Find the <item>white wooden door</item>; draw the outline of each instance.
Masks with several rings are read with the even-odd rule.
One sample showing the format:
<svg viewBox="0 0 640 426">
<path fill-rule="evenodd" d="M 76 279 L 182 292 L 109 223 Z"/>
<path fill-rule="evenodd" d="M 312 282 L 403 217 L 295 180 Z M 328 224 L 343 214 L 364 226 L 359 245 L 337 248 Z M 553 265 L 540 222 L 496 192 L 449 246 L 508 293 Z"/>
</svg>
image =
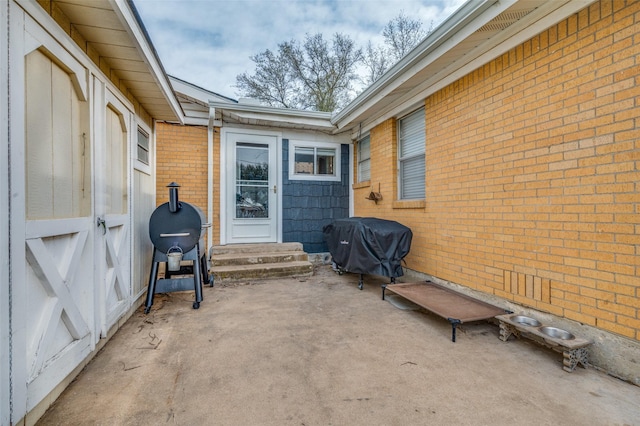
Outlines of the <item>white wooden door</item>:
<svg viewBox="0 0 640 426">
<path fill-rule="evenodd" d="M 24 284 L 23 294 L 26 311 L 24 318 L 26 354 L 26 411 L 30 410 L 73 370 L 94 349 L 93 322 L 94 299 L 93 236 L 94 226 L 92 214 L 91 147 L 89 132 L 89 106 L 87 100 L 86 70 L 54 42 L 34 23 L 28 20 L 26 27 L 30 34 L 25 45 L 24 168 L 15 168 L 23 171 L 25 194 L 25 239 Z M 13 326 L 18 336 L 23 327 Z M 15 377 L 22 378 L 17 371 Z"/>
<path fill-rule="evenodd" d="M 99 245 L 96 251 L 97 257 L 97 281 L 100 285 L 100 319 L 102 336 L 106 335 L 109 330 L 130 307 L 132 294 L 130 273 L 131 269 L 130 247 L 129 182 L 129 149 L 131 134 L 131 112 L 108 90 L 104 91 L 102 84 L 97 83 L 99 93 L 104 93 L 104 102 L 102 106 L 104 122 L 96 126 L 96 132 L 100 134 L 97 141 L 95 161 L 96 179 L 96 207 L 97 241 Z M 96 102 L 100 102 L 101 96 L 97 95 Z"/>
<path fill-rule="evenodd" d="M 277 158 L 277 136 L 246 133 L 227 132 L 227 163 L 226 175 L 227 179 L 226 198 L 226 221 L 227 243 L 235 243 L 277 242 L 278 232 L 277 173 L 278 167 Z"/>
</svg>

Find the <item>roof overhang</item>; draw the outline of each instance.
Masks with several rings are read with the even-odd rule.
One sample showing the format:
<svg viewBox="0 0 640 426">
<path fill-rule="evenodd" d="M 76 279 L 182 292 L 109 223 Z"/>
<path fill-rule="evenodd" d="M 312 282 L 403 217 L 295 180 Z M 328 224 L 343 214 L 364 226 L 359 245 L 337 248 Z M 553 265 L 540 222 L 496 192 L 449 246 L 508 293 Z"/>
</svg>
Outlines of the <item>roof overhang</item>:
<svg viewBox="0 0 640 426">
<path fill-rule="evenodd" d="M 224 103 L 230 103 L 234 104 L 238 101 L 208 90 L 172 76 L 168 76 L 171 84 L 185 114 L 184 120 L 184 124 L 208 126 L 212 118 L 210 115 L 209 101 L 214 101 Z"/>
<path fill-rule="evenodd" d="M 332 123 L 336 125 L 337 131 L 366 131 L 387 119 L 400 116 L 422 105 L 425 98 L 550 27 L 583 9 L 596 0 L 471 0 L 466 3 L 432 32 L 414 49 L 341 111 L 334 115 Z"/>
<path fill-rule="evenodd" d="M 183 122 L 183 113 L 166 74 L 135 7 L 132 0 L 53 0 L 53 5 L 61 10 L 74 28 L 87 43 L 87 48 L 97 53 L 119 80 L 120 87 L 125 86 L 130 93 L 153 118 L 160 120 Z"/>
<path fill-rule="evenodd" d="M 215 110 L 216 118 L 220 118 L 225 123 L 229 123 L 291 129 L 319 131 L 326 133 L 336 133 L 336 126 L 330 122 L 332 114 L 328 112 L 322 112 L 290 109 L 264 106 L 241 102 L 234 104 L 223 102 L 209 101 L 209 107 Z"/>
</svg>

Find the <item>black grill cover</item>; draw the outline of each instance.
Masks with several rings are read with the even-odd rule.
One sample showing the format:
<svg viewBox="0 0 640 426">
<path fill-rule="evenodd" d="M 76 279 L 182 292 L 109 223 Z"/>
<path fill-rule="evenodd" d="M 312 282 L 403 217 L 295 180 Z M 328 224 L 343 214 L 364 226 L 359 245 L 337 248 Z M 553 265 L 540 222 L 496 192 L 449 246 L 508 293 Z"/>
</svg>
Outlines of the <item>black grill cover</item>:
<svg viewBox="0 0 640 426">
<path fill-rule="evenodd" d="M 355 273 L 376 275 L 394 278 L 404 275 L 401 263 L 402 259 L 409 253 L 412 239 L 412 231 L 407 227 L 397 222 L 375 218 L 368 218 L 352 217 L 352 218 L 336 220 L 323 228 L 323 235 L 333 260 L 339 268 L 348 272 Z"/>
</svg>

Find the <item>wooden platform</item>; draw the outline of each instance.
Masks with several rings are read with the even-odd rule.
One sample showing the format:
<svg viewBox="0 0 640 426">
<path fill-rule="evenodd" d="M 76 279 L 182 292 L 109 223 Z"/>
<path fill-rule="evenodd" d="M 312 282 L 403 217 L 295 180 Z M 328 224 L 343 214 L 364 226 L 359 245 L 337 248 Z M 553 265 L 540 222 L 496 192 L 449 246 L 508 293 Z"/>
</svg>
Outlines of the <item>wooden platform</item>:
<svg viewBox="0 0 640 426">
<path fill-rule="evenodd" d="M 500 339 L 505 342 L 513 335 L 515 337 L 526 337 L 547 347 L 563 354 L 563 369 L 568 372 L 573 372 L 578 365 L 587 368 L 588 364 L 588 346 L 592 344 L 592 340 L 574 337 L 568 340 L 552 337 L 541 332 L 542 323 L 538 327 L 524 325 L 513 320 L 513 315 L 500 315 L 495 317 L 500 321 Z"/>
<path fill-rule="evenodd" d="M 425 282 L 382 285 L 382 299 L 385 300 L 385 291 L 390 291 L 449 321 L 452 326 L 452 342 L 456 341 L 456 328 L 458 324 L 489 319 L 506 312 L 505 310 L 431 282 Z"/>
</svg>

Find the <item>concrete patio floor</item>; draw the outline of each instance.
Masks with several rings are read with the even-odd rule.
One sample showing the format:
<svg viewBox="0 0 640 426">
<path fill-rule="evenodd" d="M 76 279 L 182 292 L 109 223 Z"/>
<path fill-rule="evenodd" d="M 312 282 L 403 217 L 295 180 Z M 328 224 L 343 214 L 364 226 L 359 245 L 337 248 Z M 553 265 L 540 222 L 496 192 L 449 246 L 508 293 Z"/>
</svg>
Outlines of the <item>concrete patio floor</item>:
<svg viewBox="0 0 640 426">
<path fill-rule="evenodd" d="M 380 298 L 382 278 L 366 277 L 363 292 L 357 289 L 357 274 L 338 275 L 327 266 L 319 266 L 311 278 L 269 280 L 204 289 L 204 299 L 199 310 L 192 310 L 193 292 L 158 295 L 148 316 L 139 309 L 37 423 L 43 425 L 404 425 L 640 425 L 640 388 L 590 368 L 567 373 L 562 368 L 562 355 L 525 339 L 501 342 L 497 325 L 484 322 L 460 325 L 456 343 L 451 342 L 451 327 L 446 320 L 419 310 L 406 310 Z"/>
</svg>

